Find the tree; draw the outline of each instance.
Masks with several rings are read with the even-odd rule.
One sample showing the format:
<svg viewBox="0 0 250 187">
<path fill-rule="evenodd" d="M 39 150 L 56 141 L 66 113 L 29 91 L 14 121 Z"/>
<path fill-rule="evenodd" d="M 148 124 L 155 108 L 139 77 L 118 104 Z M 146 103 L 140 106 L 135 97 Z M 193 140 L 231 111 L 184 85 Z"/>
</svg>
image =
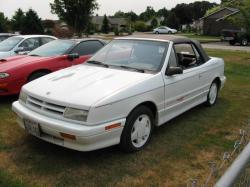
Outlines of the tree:
<svg viewBox="0 0 250 187">
<path fill-rule="evenodd" d="M 25 13 L 22 11 L 23 10 L 19 8 L 15 13 L 11 20 L 12 30 L 15 31 L 22 31 L 23 27 L 23 22 L 25 17 Z"/>
<path fill-rule="evenodd" d="M 110 29 L 109 25 L 109 21 L 105 13 L 103 21 L 102 28 L 101 27 L 102 32 L 108 34 Z"/>
<path fill-rule="evenodd" d="M 193 3 L 192 4 L 191 2 L 190 7 L 192 11 L 192 18 L 193 20 L 197 20 L 205 15 L 207 11 L 208 10 L 212 8 L 217 6 L 217 4 L 215 3 L 211 3 L 207 1 L 198 1 Z"/>
<path fill-rule="evenodd" d="M 239 22 L 242 24 L 240 25 L 246 28 L 244 29 L 248 30 L 246 31 L 250 33 L 250 2 L 249 0 L 245 0 L 244 3 L 244 5 L 241 5 L 239 8 L 241 12 L 241 18 L 239 18 Z"/>
<path fill-rule="evenodd" d="M 156 14 L 156 13 L 154 9 L 152 8 L 154 7 L 148 6 L 145 11 L 146 12 L 141 13 L 140 15 L 140 19 L 144 21 L 148 21 L 157 15 Z"/>
<path fill-rule="evenodd" d="M 207 11 L 208 10 L 217 5 L 216 3 L 211 3 L 207 1 L 200 1 L 202 2 L 198 2 L 187 4 L 184 3 L 176 5 L 176 7 L 171 10 L 177 17 L 179 20 L 180 24 L 189 24 L 193 22 L 195 20 L 197 20 L 205 15 Z"/>
<path fill-rule="evenodd" d="M 21 32 L 23 34 L 43 34 L 44 32 L 42 24 L 41 18 L 39 18 L 37 14 L 34 10 L 30 9 L 29 8 L 28 13 L 27 11 L 23 20 L 23 26 Z"/>
<path fill-rule="evenodd" d="M 127 13 L 125 13 L 125 18 L 129 19 L 131 22 L 136 22 L 138 20 L 138 16 L 135 12 L 131 11 Z"/>
<path fill-rule="evenodd" d="M 82 34 L 82 32 L 86 31 L 88 27 L 90 24 L 91 16 L 98 7 L 96 0 L 54 0 L 54 2 L 50 3 L 51 9 L 53 14 L 57 14 L 60 19 L 64 21 L 70 26 L 71 26 L 78 35 L 80 38 Z"/>
<path fill-rule="evenodd" d="M 155 18 L 153 18 L 151 22 L 151 26 L 152 28 L 156 28 L 158 25 L 158 20 Z"/>
<path fill-rule="evenodd" d="M 240 11 L 239 13 L 232 17 L 229 17 L 228 19 L 233 22 L 240 27 L 245 29 L 246 31 L 250 33 L 250 1 L 248 0 L 241 0 L 237 1 L 231 1 L 230 4 L 232 6 L 235 8 L 239 9 Z"/>
<path fill-rule="evenodd" d="M 8 19 L 9 18 L 5 17 L 4 13 L 0 12 L 0 33 L 3 32 L 7 32 L 8 30 Z"/>
<path fill-rule="evenodd" d="M 112 17 L 117 18 L 124 18 L 125 17 L 125 13 L 119 10 L 120 11 L 115 12 L 114 16 Z"/>
<path fill-rule="evenodd" d="M 155 14 L 159 17 L 162 17 L 167 18 L 169 14 L 169 9 L 168 11 L 164 6 L 164 8 L 157 10 L 159 11 Z"/>
<path fill-rule="evenodd" d="M 180 26 L 180 22 L 178 18 L 177 17 L 174 12 L 171 12 L 166 21 L 167 22 L 167 26 L 169 26 L 170 27 L 178 30 Z"/>
</svg>

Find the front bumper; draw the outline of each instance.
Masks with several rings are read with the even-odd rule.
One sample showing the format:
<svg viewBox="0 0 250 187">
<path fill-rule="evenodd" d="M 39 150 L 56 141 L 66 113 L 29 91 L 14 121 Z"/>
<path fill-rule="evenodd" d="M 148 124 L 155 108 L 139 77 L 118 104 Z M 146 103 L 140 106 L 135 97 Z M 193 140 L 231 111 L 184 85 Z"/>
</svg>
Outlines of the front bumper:
<svg viewBox="0 0 250 187">
<path fill-rule="evenodd" d="M 221 76 L 223 77 L 220 77 L 220 80 L 221 84 L 220 89 L 222 89 L 225 85 L 227 78 L 225 76 Z"/>
<path fill-rule="evenodd" d="M 0 96 L 16 95 L 17 94 L 20 92 L 22 86 L 25 82 L 26 81 L 12 80 L 8 80 L 2 79 L 4 80 L 0 80 Z"/>
<path fill-rule="evenodd" d="M 41 132 L 41 136 L 37 137 L 48 142 L 62 146 L 68 148 L 80 151 L 90 151 L 107 147 L 118 144 L 120 143 L 120 139 L 122 132 L 126 119 L 122 119 L 103 124 L 96 126 L 86 126 L 78 124 L 71 123 L 64 121 L 48 117 L 35 112 L 27 108 L 21 104 L 17 101 L 12 104 L 12 110 L 16 113 L 18 117 L 17 121 L 20 126 L 24 129 L 24 119 L 32 120 L 33 121 L 39 123 L 40 128 Z M 63 138 L 60 133 L 64 133 L 73 135 L 77 138 L 74 140 Z M 113 124 L 117 124 L 119 122 L 122 126 L 107 131 L 105 128 L 106 127 Z"/>
</svg>

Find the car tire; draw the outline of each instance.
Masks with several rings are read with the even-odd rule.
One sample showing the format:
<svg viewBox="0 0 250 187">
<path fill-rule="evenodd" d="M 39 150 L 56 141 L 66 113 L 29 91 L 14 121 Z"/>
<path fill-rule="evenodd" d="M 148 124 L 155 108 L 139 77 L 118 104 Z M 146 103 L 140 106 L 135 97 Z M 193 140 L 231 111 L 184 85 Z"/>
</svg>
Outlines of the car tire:
<svg viewBox="0 0 250 187">
<path fill-rule="evenodd" d="M 48 74 L 48 72 L 36 72 L 32 74 L 31 75 L 28 79 L 28 82 L 30 82 L 34 80 L 39 78 Z"/>
<path fill-rule="evenodd" d="M 159 31 L 156 31 L 155 34 L 160 34 Z"/>
<path fill-rule="evenodd" d="M 147 107 L 142 105 L 133 110 L 127 118 L 125 126 L 122 133 L 120 145 L 121 149 L 125 152 L 134 152 L 142 150 L 148 143 L 150 141 L 153 130 L 155 124 L 155 120 L 153 116 L 152 111 Z"/>
<path fill-rule="evenodd" d="M 233 40 L 231 40 L 230 39 L 229 44 L 233 46 L 234 45 L 237 43 Z"/>
<path fill-rule="evenodd" d="M 241 41 L 241 45 L 243 46 L 247 46 L 248 44 L 248 40 L 245 38 L 244 37 Z"/>
<path fill-rule="evenodd" d="M 172 32 L 170 31 L 168 31 L 168 34 L 172 34 Z"/>
<path fill-rule="evenodd" d="M 218 81 L 215 81 L 211 84 L 207 97 L 206 105 L 208 106 L 212 106 L 216 104 L 218 96 L 219 89 L 219 85 Z"/>
</svg>

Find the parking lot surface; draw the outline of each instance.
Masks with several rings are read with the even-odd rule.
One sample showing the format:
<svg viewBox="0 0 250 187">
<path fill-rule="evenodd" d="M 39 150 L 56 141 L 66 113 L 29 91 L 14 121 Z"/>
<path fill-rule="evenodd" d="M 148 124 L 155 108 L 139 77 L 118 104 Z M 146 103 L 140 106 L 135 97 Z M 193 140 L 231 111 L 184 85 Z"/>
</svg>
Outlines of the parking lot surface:
<svg viewBox="0 0 250 187">
<path fill-rule="evenodd" d="M 239 51 L 243 51 L 250 52 L 250 46 L 241 46 L 237 45 L 233 46 L 230 45 L 226 42 L 216 42 L 212 43 L 206 43 L 202 44 L 203 47 L 207 49 L 215 49 L 226 50 Z"/>
</svg>

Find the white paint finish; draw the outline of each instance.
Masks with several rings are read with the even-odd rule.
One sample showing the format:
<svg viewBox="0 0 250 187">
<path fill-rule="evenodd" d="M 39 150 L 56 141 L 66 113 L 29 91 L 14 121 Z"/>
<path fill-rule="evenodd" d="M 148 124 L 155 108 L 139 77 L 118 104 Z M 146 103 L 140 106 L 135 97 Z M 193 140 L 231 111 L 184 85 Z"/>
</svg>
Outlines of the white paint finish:
<svg viewBox="0 0 250 187">
<path fill-rule="evenodd" d="M 24 86 L 23 89 L 24 91 L 28 92 L 35 97 L 42 98 L 42 100 L 50 101 L 53 103 L 55 102 L 60 105 L 89 110 L 92 105 L 96 104 L 96 106 L 103 105 L 108 103 L 113 102 L 125 97 L 129 97 L 136 94 L 136 90 L 130 90 L 134 93 L 124 93 L 131 91 L 127 89 L 137 86 L 141 82 L 143 83 L 153 76 L 152 74 L 145 74 L 134 72 L 126 71 L 115 69 L 109 69 L 84 64 L 86 65 L 79 65 L 50 74 L 49 75 L 36 80 Z M 115 97 L 119 93 L 124 94 L 119 97 Z M 115 96 L 110 99 L 111 94 Z M 47 95 L 48 91 L 51 94 Z M 34 92 L 30 90 L 37 90 Z M 104 99 L 107 98 L 107 101 Z"/>
<path fill-rule="evenodd" d="M 79 136 L 101 136 L 94 138 L 86 139 L 72 143 L 63 146 L 73 149 L 80 150 L 92 150 L 120 143 L 120 137 L 127 117 L 132 110 L 137 106 L 146 102 L 150 102 L 156 106 L 157 110 L 158 121 L 157 126 L 162 125 L 166 122 L 191 108 L 200 104 L 206 101 L 208 92 L 214 78 L 220 78 L 222 88 L 226 80 L 224 73 L 224 63 L 222 59 L 216 58 L 212 58 L 204 64 L 184 71 L 182 75 L 166 76 L 165 72 L 168 65 L 168 61 L 173 43 L 170 42 L 168 52 L 164 63 L 160 72 L 155 74 L 142 73 L 124 70 L 101 67 L 86 64 L 73 67 L 53 73 L 32 82 L 24 86 L 22 91 L 41 100 L 66 107 L 71 107 L 79 109 L 88 110 L 88 117 L 86 122 L 68 121 L 64 118 L 58 119 L 51 116 L 47 116 L 36 111 L 32 111 L 19 101 L 13 104 L 13 110 L 22 118 L 26 118 L 34 120 L 42 124 L 42 129 L 50 135 L 57 136 L 57 132 L 61 131 Z M 121 123 L 122 128 L 111 130 L 108 136 L 104 136 L 105 132 L 105 126 L 110 124 Z M 142 134 L 146 135 L 144 129 L 140 129 L 136 136 L 140 138 Z M 55 143 L 51 140 L 44 138 L 44 140 Z"/>
</svg>

